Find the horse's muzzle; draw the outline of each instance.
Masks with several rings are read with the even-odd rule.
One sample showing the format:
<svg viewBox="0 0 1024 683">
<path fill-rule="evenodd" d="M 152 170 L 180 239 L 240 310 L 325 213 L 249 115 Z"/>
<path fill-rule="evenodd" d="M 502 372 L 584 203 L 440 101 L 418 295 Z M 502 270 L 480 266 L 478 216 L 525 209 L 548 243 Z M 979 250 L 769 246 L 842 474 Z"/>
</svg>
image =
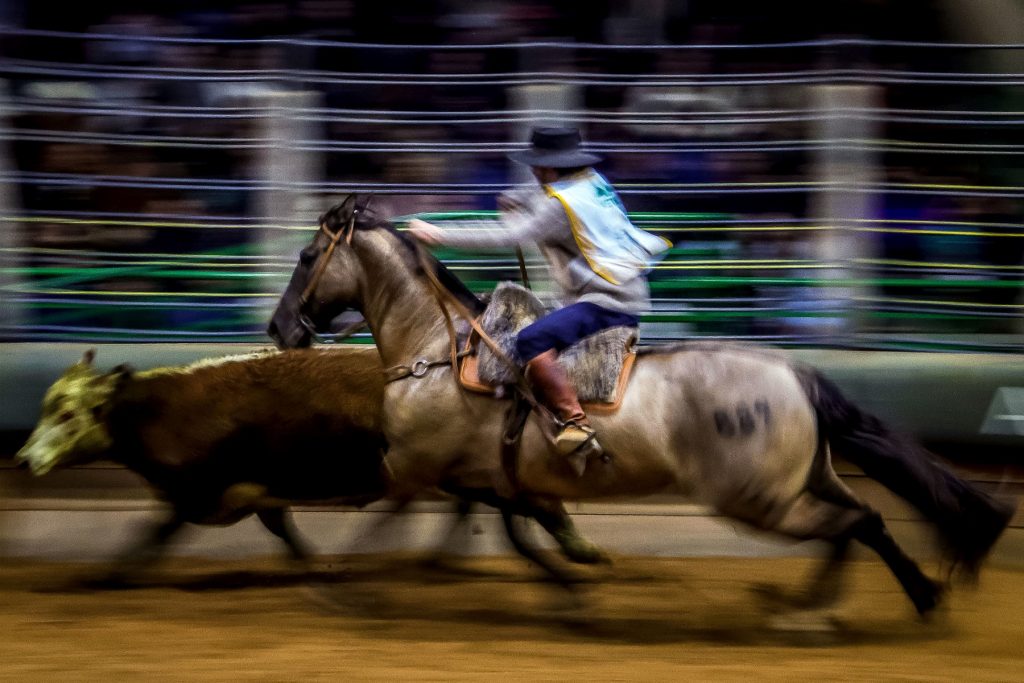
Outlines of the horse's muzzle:
<svg viewBox="0 0 1024 683">
<path fill-rule="evenodd" d="M 305 325 L 300 324 L 293 327 L 288 334 L 282 332 L 276 321 L 272 320 L 268 326 L 267 333 L 273 341 L 277 348 L 283 350 L 297 348 L 304 348 L 310 346 L 312 337 Z"/>
</svg>

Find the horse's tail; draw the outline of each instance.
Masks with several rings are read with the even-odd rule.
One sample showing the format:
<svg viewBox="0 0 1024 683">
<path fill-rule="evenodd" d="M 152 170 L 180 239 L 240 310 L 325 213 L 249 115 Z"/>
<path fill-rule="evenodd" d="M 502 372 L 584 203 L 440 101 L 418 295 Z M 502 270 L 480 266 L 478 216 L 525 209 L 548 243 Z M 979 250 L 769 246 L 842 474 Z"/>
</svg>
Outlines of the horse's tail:
<svg viewBox="0 0 1024 683">
<path fill-rule="evenodd" d="M 834 452 L 858 467 L 866 474 L 914 506 L 935 525 L 952 561 L 971 577 L 976 576 L 981 564 L 1012 518 L 1016 507 L 994 498 L 956 475 L 938 461 L 937 457 L 907 436 L 893 431 L 878 418 L 860 409 L 844 396 L 837 386 L 812 368 L 801 368 L 798 372 L 816 412 L 819 426 Z"/>
</svg>

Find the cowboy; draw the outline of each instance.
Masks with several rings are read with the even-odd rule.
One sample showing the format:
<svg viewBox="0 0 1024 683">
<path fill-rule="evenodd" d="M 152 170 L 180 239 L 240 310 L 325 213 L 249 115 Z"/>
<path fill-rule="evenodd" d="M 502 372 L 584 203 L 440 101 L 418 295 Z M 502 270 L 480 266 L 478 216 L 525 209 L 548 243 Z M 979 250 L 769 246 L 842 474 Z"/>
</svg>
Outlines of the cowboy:
<svg viewBox="0 0 1024 683">
<path fill-rule="evenodd" d="M 649 308 L 650 300 L 646 276 L 653 260 L 671 244 L 637 228 L 629 221 L 624 206 L 608 181 L 591 167 L 602 159 L 581 149 L 580 132 L 574 128 L 536 128 L 532 132 L 530 149 L 509 155 L 512 160 L 530 166 L 539 186 L 503 193 L 498 200 L 501 222 L 474 229 L 447 230 L 415 218 L 409 224 L 411 234 L 428 245 L 446 245 L 461 248 L 509 247 L 535 243 L 547 261 L 551 275 L 561 294 L 563 305 L 526 327 L 516 337 L 517 352 L 526 364 L 526 376 L 540 399 L 559 419 L 559 429 L 553 440 L 557 452 L 567 456 L 573 469 L 582 476 L 588 456 L 602 452 L 565 370 L 557 361 L 558 353 L 585 337 L 614 326 L 638 326 L 638 313 Z"/>
</svg>

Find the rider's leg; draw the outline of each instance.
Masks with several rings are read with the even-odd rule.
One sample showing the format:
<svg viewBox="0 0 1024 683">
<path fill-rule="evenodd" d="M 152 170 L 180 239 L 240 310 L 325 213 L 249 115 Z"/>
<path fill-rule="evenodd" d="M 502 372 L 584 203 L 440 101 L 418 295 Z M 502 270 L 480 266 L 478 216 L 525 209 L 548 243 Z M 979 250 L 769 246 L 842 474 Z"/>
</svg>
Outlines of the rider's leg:
<svg viewBox="0 0 1024 683">
<path fill-rule="evenodd" d="M 554 349 L 550 349 L 529 360 L 526 365 L 526 378 L 537 392 L 541 401 L 551 410 L 562 423 L 554 441 L 557 451 L 566 455 L 576 451 L 589 442 L 596 446 L 594 432 L 579 402 L 576 392 L 563 368 L 557 360 L 558 352 Z"/>
<path fill-rule="evenodd" d="M 517 348 L 520 358 L 526 361 L 526 377 L 539 394 L 540 399 L 563 424 L 555 438 L 555 446 L 561 453 L 572 454 L 571 464 L 581 475 L 587 454 L 601 451 L 594 437 L 594 433 L 580 404 L 575 390 L 564 369 L 557 361 L 558 353 L 585 337 L 607 328 L 620 325 L 637 325 L 637 319 L 632 315 L 607 309 L 588 302 L 580 302 L 552 312 L 523 329 L 517 337 Z"/>
</svg>

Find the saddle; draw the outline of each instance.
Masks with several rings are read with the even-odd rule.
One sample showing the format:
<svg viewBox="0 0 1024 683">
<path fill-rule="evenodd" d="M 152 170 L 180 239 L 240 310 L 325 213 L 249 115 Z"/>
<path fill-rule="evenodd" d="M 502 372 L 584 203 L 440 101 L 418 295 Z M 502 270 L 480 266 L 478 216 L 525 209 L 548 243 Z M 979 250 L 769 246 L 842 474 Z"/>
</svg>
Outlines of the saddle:
<svg viewBox="0 0 1024 683">
<path fill-rule="evenodd" d="M 575 387 L 586 412 L 611 413 L 618 409 L 635 361 L 638 336 L 636 328 L 620 326 L 603 330 L 580 341 L 560 353 L 559 358 Z M 544 315 L 544 306 L 532 292 L 514 283 L 504 282 L 497 286 L 486 309 L 478 321 L 483 330 L 492 338 L 507 357 L 515 362 L 521 372 L 525 364 L 516 351 L 515 338 L 523 328 Z M 506 387 L 515 384 L 514 372 L 485 344 L 480 344 L 478 335 L 473 331 L 466 340 L 459 375 L 460 384 L 469 391 L 500 397 L 507 395 Z"/>
</svg>

